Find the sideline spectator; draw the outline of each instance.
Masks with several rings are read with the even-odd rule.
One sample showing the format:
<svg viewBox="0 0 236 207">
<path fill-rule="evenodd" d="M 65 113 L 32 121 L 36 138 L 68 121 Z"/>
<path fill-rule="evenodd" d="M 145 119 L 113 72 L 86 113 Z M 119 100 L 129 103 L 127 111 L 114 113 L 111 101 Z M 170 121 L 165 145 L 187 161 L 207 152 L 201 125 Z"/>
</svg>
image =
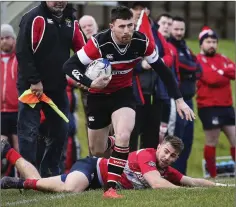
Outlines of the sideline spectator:
<svg viewBox="0 0 236 207">
<path fill-rule="evenodd" d="M 91 36 L 97 34 L 98 30 L 98 26 L 96 20 L 95 21 L 94 17 L 87 15 L 83 15 L 79 20 L 79 24 L 81 28 L 81 29 L 85 35 L 88 41 L 91 37 Z M 86 115 L 88 110 L 87 107 L 87 99 L 88 91 L 82 88 L 80 89 L 81 91 L 82 101 L 85 113 Z M 86 122 L 86 129 L 87 127 L 87 120 Z"/>
<path fill-rule="evenodd" d="M 169 14 L 165 13 L 163 13 L 157 17 L 156 21 L 159 26 L 158 31 L 165 39 L 167 42 L 167 47 L 168 47 L 173 58 L 173 63 L 171 67 L 172 71 L 175 76 L 177 82 L 179 82 L 178 72 L 179 70 L 178 60 L 178 56 L 176 48 L 171 44 L 168 42 L 169 40 L 172 28 L 173 18 Z M 161 120 L 159 132 L 159 143 L 161 143 L 168 131 L 168 126 L 170 114 L 171 107 L 170 106 L 170 98 L 168 95 L 164 85 L 162 81 L 159 79 L 158 81 L 159 87 L 157 87 L 157 91 L 159 94 L 158 98 L 159 97 L 162 101 Z"/>
<path fill-rule="evenodd" d="M 235 123 L 235 112 L 233 107 L 231 86 L 230 84 L 230 80 L 235 80 L 235 64 L 228 58 L 217 52 L 218 42 L 218 36 L 213 30 L 208 27 L 204 27 L 199 35 L 200 53 L 196 56 L 201 65 L 204 73 L 197 83 L 197 100 L 198 114 L 201 120 L 205 135 L 204 158 L 205 158 L 208 171 L 213 178 L 217 176 L 216 165 L 216 148 L 221 130 L 223 131 L 229 141 L 231 147 L 230 152 L 233 160 L 235 161 L 235 152 L 236 138 L 235 130 L 236 132 Z"/>
<path fill-rule="evenodd" d="M 1 70 L 0 77 L 1 75 L 0 87 L 1 93 L 0 91 L 1 101 L 1 139 L 8 139 L 11 144 L 16 151 L 19 151 L 19 147 L 17 133 L 17 125 L 18 103 L 18 95 L 16 86 L 17 74 L 17 65 L 18 65 L 15 53 L 16 36 L 14 31 L 11 25 L 7 24 L 1 24 L 1 40 L 0 44 L 1 48 Z M 6 165 L 6 170 L 5 175 L 13 175 L 12 166 L 10 165 Z"/>
<path fill-rule="evenodd" d="M 179 71 L 180 78 L 180 82 L 179 87 L 185 101 L 193 111 L 193 102 L 192 98 L 193 98 L 196 92 L 196 81 L 199 75 L 201 70 L 200 66 L 197 61 L 195 56 L 188 47 L 184 39 L 185 31 L 186 30 L 185 25 L 185 20 L 180 17 L 174 17 L 172 27 L 170 41 L 169 41 L 176 49 L 178 53 Z M 186 174 L 187 166 L 187 162 L 191 151 L 193 140 L 194 126 L 194 122 L 188 121 L 183 119 L 178 115 L 176 114 L 175 110 L 170 109 L 175 113 L 171 113 L 169 124 L 174 125 L 173 129 L 168 131 L 169 134 L 177 136 L 183 140 L 185 147 L 182 153 L 178 159 L 174 164 L 174 168 L 175 168 L 183 174 Z M 171 107 L 176 107 L 172 99 L 171 101 Z"/>
<path fill-rule="evenodd" d="M 80 32 L 78 22 L 73 15 L 74 10 L 71 5 L 68 5 L 66 1 L 47 1 L 42 3 L 24 15 L 21 20 L 19 34 L 17 40 L 16 51 L 17 59 L 19 64 L 18 85 L 19 96 L 26 90 L 30 88 L 35 95 L 40 99 L 43 93 L 50 97 L 63 113 L 68 117 L 69 107 L 68 98 L 65 90 L 67 81 L 62 69 L 63 64 L 70 56 L 70 48 L 77 52 L 85 43 L 81 30 Z M 45 152 L 40 167 L 40 174 L 44 177 L 61 174 L 61 170 L 59 166 L 61 158 L 63 147 L 67 140 L 68 124 L 60 117 L 48 106 L 42 102 L 37 104 L 35 108 L 32 108 L 26 104 L 19 102 L 18 131 L 20 152 L 25 159 L 35 165 L 36 161 L 36 142 L 39 134 L 40 116 L 40 110 L 42 109 L 48 123 L 48 133 Z"/>
<path fill-rule="evenodd" d="M 96 21 L 93 16 L 87 15 L 82 16 L 79 20 L 79 24 L 81 28 L 81 29 L 85 35 L 88 40 L 90 39 L 92 35 L 97 34 L 98 30 L 98 25 Z"/>
</svg>

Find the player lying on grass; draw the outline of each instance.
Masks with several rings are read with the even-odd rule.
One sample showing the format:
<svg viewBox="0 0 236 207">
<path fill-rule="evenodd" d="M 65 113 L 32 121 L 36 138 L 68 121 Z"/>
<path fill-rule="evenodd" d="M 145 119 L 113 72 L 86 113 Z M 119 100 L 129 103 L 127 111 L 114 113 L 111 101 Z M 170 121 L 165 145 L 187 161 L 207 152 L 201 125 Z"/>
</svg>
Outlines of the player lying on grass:
<svg viewBox="0 0 236 207">
<path fill-rule="evenodd" d="M 182 186 L 189 186 L 193 187 L 200 186 L 205 187 L 210 186 L 225 185 L 223 184 L 215 183 L 204 179 L 185 176 L 170 166 L 179 156 L 184 147 L 181 139 L 174 136 L 167 136 L 157 149 L 150 149 L 152 148 L 143 149 L 130 153 L 128 158 L 128 162 L 125 167 L 119 183 L 118 186 L 123 189 L 136 189 L 151 188 L 155 189 L 164 188 L 178 188 Z M 24 159 L 3 139 L 1 142 L 1 152 L 2 158 L 6 157 L 9 162 L 15 165 L 20 174 L 23 178 L 3 177 L 1 180 L 1 189 L 8 189 L 12 188 L 21 189 L 33 189 L 41 191 L 66 192 L 81 192 L 87 189 L 93 189 L 102 188 L 107 182 L 107 177 L 108 171 L 107 167 L 108 159 L 102 158 L 88 157 L 77 161 L 73 166 L 69 173 L 47 178 L 40 178 L 35 167 Z M 112 165 L 121 165 L 117 162 Z"/>
</svg>

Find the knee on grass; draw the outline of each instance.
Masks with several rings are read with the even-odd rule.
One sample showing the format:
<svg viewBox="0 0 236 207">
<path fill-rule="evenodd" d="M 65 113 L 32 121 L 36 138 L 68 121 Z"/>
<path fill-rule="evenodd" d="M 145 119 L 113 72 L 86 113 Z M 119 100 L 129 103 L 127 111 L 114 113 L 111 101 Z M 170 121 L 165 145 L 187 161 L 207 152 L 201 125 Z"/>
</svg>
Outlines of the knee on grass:
<svg viewBox="0 0 236 207">
<path fill-rule="evenodd" d="M 63 191 L 67 193 L 75 193 L 82 192 L 84 191 L 75 186 L 65 185 L 64 190 Z"/>
</svg>

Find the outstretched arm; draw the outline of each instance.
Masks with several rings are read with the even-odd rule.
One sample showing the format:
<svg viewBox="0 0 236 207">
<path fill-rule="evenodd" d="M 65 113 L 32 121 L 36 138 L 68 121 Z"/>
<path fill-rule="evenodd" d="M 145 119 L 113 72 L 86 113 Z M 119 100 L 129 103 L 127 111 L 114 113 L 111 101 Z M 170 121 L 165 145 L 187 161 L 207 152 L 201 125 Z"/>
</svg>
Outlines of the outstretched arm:
<svg viewBox="0 0 236 207">
<path fill-rule="evenodd" d="M 173 184 L 167 180 L 162 178 L 160 174 L 157 170 L 152 170 L 154 171 L 150 171 L 144 174 L 143 176 L 148 183 L 151 187 L 151 188 L 155 189 L 164 188 L 179 188 L 179 186 Z"/>
<path fill-rule="evenodd" d="M 187 176 L 183 176 L 181 180 L 180 181 L 181 184 L 185 186 L 196 187 L 205 187 L 216 186 L 216 183 L 213 182 L 205 179 L 199 178 L 192 178 Z"/>
</svg>

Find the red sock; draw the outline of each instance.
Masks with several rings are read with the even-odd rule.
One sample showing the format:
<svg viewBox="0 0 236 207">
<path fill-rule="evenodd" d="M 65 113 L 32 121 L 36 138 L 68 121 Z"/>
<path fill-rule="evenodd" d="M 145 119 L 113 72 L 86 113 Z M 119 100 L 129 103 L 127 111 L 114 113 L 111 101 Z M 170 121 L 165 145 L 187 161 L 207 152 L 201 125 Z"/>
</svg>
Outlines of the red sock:
<svg viewBox="0 0 236 207">
<path fill-rule="evenodd" d="M 25 189 L 30 189 L 37 190 L 37 188 L 36 184 L 38 180 L 39 179 L 26 179 L 23 184 Z"/>
<path fill-rule="evenodd" d="M 20 158 L 22 157 L 15 149 L 11 148 L 7 153 L 6 155 L 6 159 L 13 165 L 15 165 L 16 161 Z"/>
<path fill-rule="evenodd" d="M 214 147 L 205 145 L 204 150 L 204 157 L 206 161 L 206 163 L 207 169 L 211 177 L 215 178 L 217 174 L 216 167 L 216 162 L 215 158 L 216 154 L 216 148 Z"/>
<path fill-rule="evenodd" d="M 235 147 L 231 147 L 230 149 L 231 155 L 233 160 L 235 161 Z"/>
</svg>

